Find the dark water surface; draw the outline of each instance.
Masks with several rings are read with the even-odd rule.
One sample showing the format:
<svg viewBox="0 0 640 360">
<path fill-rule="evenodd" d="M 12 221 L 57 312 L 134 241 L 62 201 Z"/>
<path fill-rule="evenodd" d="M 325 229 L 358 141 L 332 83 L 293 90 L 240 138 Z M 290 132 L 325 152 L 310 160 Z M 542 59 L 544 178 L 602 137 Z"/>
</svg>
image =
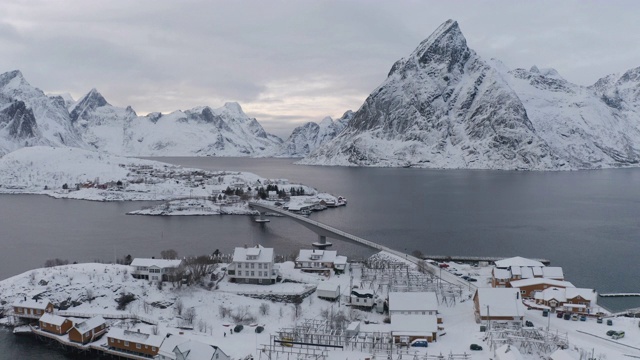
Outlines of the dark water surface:
<svg viewBox="0 0 640 360">
<path fill-rule="evenodd" d="M 566 279 L 581 287 L 595 288 L 600 292 L 640 292 L 639 264 L 640 244 L 640 169 L 623 169 L 569 172 L 526 172 L 327 167 L 297 166 L 289 159 L 206 158 L 155 158 L 162 161 L 203 169 L 249 171 L 269 178 L 284 178 L 349 198 L 348 206 L 312 214 L 312 218 L 369 240 L 403 251 L 419 250 L 428 255 L 517 256 L 551 259 L 552 265 L 564 267 Z M 216 249 L 230 253 L 235 246 L 258 244 L 275 248 L 277 254 L 289 254 L 317 239 L 315 234 L 290 220 L 277 217 L 264 227 L 255 223 L 247 216 L 149 217 L 123 215 L 150 203 L 107 203 L 71 200 L 58 200 L 42 196 L 0 195 L 0 278 L 6 278 L 44 264 L 45 260 L 58 257 L 72 261 L 110 260 L 130 253 L 133 257 L 158 255 L 162 249 L 174 248 L 182 255 L 207 254 Z M 349 256 L 367 257 L 371 252 L 356 245 L 334 241 L 334 249 Z M 601 304 L 616 309 L 640 306 L 640 298 L 600 299 Z M 6 341 L 0 332 L 0 355 Z"/>
</svg>

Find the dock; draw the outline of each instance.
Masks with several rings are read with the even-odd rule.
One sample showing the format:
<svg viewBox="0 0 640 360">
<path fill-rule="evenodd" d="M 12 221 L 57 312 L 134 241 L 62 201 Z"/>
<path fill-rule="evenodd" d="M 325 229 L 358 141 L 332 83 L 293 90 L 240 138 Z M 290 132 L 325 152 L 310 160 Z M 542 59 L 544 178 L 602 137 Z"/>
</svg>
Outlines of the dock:
<svg viewBox="0 0 640 360">
<path fill-rule="evenodd" d="M 488 257 L 466 256 L 455 256 L 433 255 L 422 255 L 422 259 L 428 259 L 441 262 L 446 261 L 451 261 L 463 263 L 486 262 L 490 263 L 501 260 L 506 259 L 506 257 Z M 537 259 L 531 258 L 531 260 L 539 261 L 546 266 L 550 265 L 551 261 L 547 259 Z"/>
<path fill-rule="evenodd" d="M 599 294 L 599 296 L 604 297 L 640 297 L 640 293 L 609 293 L 605 294 Z"/>
</svg>

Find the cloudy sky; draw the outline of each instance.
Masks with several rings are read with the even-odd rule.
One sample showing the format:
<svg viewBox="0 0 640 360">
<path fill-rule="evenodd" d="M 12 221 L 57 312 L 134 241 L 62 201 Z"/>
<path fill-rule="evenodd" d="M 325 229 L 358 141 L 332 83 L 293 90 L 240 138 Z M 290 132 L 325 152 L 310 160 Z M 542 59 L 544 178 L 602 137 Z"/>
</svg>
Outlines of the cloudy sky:
<svg viewBox="0 0 640 360">
<path fill-rule="evenodd" d="M 114 106 L 131 106 L 140 114 L 156 111 L 167 112 L 203 105 L 218 107 L 228 101 L 238 101 L 249 115 L 257 118 L 267 131 L 286 138 L 294 127 L 307 121 L 319 121 L 325 116 L 339 117 L 348 109 L 357 110 L 370 92 L 383 81 L 393 62 L 408 54 L 440 24 L 450 18 L 458 21 L 470 47 L 485 58 L 498 58 L 510 68 L 537 66 L 555 68 L 568 80 L 585 86 L 605 75 L 622 72 L 640 65 L 640 1 L 363 1 L 188 1 L 144 0 L 74 1 L 1 0 L 0 10 L 0 72 L 20 69 L 31 84 L 49 93 L 70 93 L 76 100 L 95 86 Z"/>
</svg>

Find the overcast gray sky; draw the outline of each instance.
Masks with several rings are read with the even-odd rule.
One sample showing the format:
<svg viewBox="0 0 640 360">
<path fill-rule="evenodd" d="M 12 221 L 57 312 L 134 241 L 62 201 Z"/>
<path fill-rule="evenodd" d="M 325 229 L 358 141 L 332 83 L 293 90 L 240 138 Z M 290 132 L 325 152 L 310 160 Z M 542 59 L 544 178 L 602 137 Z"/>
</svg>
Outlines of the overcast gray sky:
<svg viewBox="0 0 640 360">
<path fill-rule="evenodd" d="M 640 66 L 640 1 L 258 1 L 181 1 L 151 0 L 67 1 L 1 0 L 0 10 L 0 73 L 19 68 L 30 83 L 48 93 L 69 92 L 76 100 L 95 86 L 112 105 L 123 107 L 130 105 L 140 114 L 156 111 L 167 112 L 202 105 L 217 107 L 228 101 L 237 101 L 250 116 L 256 117 L 266 130 L 284 138 L 298 125 L 307 121 L 318 121 L 328 115 L 336 118 L 349 109 L 357 110 L 371 91 L 382 82 L 394 62 L 407 55 L 443 22 L 450 18 L 458 21 L 470 47 L 483 57 L 500 59 L 510 68 L 537 66 L 555 68 L 568 80 L 585 86 L 601 77 Z"/>
</svg>

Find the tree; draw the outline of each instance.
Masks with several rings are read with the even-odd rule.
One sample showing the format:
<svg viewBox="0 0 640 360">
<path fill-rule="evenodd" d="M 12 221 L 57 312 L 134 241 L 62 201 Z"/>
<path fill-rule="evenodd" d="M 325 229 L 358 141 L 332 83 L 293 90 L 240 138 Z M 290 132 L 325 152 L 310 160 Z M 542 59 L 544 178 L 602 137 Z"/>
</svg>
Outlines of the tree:
<svg viewBox="0 0 640 360">
<path fill-rule="evenodd" d="M 191 280 L 194 282 L 198 282 L 203 279 L 205 275 L 212 271 L 215 267 L 216 262 L 211 257 L 207 256 L 199 256 L 195 258 L 190 258 L 185 260 L 185 266 L 189 271 L 191 275 Z"/>
<path fill-rule="evenodd" d="M 412 252 L 412 256 L 417 257 L 415 258 L 421 259 L 425 256 L 424 255 L 420 250 L 415 250 Z"/>
<path fill-rule="evenodd" d="M 196 317 L 196 312 L 195 308 L 191 307 L 189 308 L 187 308 L 183 313 L 182 318 L 187 324 L 192 325 Z"/>
<path fill-rule="evenodd" d="M 65 183 L 64 185 L 63 183 L 62 189 L 67 190 L 69 188 L 67 183 Z"/>
<path fill-rule="evenodd" d="M 178 254 L 176 250 L 172 249 L 169 249 L 161 251 L 161 258 L 164 259 L 178 259 Z"/>
<path fill-rule="evenodd" d="M 129 253 L 124 259 L 124 265 L 129 265 L 132 263 L 132 259 L 133 260 L 131 255 Z"/>
</svg>

